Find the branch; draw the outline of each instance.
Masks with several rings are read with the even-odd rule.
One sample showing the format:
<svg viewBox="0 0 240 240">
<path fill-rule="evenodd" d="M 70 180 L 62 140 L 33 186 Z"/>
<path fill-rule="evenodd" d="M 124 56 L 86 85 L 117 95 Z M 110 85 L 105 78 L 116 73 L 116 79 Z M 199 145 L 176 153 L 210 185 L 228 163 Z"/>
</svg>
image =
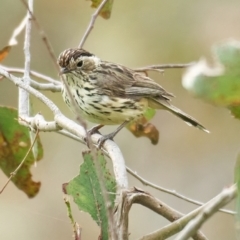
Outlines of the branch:
<svg viewBox="0 0 240 240">
<path fill-rule="evenodd" d="M 21 78 L 16 77 L 6 71 L 0 67 L 0 75 L 2 75 L 11 81 L 17 86 L 27 91 L 33 95 L 45 104 L 52 112 L 54 116 L 54 122 L 51 122 L 51 131 L 53 130 L 55 131 L 61 129 L 61 128 L 78 137 L 81 141 L 85 142 L 86 137 L 86 133 L 83 127 L 77 124 L 71 120 L 65 117 L 54 103 L 49 99 L 41 93 L 25 83 L 21 81 Z M 103 145 L 103 151 L 108 153 L 108 155 L 112 161 L 115 175 L 117 183 L 119 188 L 128 188 L 127 172 L 126 174 L 125 162 L 122 154 L 118 146 L 111 140 L 107 140 Z M 98 142 L 102 135 L 98 134 L 94 134 L 90 137 L 94 145 L 97 146 Z M 41 124 L 37 125 L 37 129 L 45 131 L 50 128 L 48 122 Z M 24 125 L 29 121 L 24 121 L 20 119 L 20 124 Z M 30 127 L 32 125 L 27 125 Z"/>
<path fill-rule="evenodd" d="M 96 10 L 94 14 L 93 14 L 87 29 L 85 33 L 84 34 L 83 38 L 82 38 L 80 43 L 78 47 L 81 48 L 82 48 L 87 38 L 94 26 L 94 24 L 99 14 L 104 6 L 108 0 L 103 0 L 99 6 Z"/>
<path fill-rule="evenodd" d="M 47 91 L 57 92 L 61 92 L 62 88 L 63 87 L 59 84 L 60 85 L 55 85 L 51 83 L 46 84 L 35 82 L 37 81 L 31 80 L 30 82 L 30 86 L 31 86 L 36 89 L 38 90 Z"/>
<path fill-rule="evenodd" d="M 41 36 L 44 43 L 53 62 L 55 67 L 56 67 L 57 71 L 59 71 L 59 67 L 57 63 L 57 59 L 55 55 L 52 47 L 45 33 L 38 22 L 36 18 L 33 14 L 33 12 L 31 8 L 29 8 L 29 7 L 25 0 L 21 0 L 24 5 L 28 10 L 29 13 L 35 24 L 35 25 L 39 32 L 40 36 Z"/>
<path fill-rule="evenodd" d="M 131 208 L 134 203 L 140 204 L 150 209 L 156 213 L 162 216 L 168 220 L 172 222 L 182 217 L 183 215 L 169 206 L 165 203 L 156 198 L 150 194 L 146 192 L 135 187 L 131 190 L 124 190 L 121 192 L 121 196 L 118 207 L 116 212 L 116 216 L 119 229 L 119 239 L 128 239 L 128 218 L 129 212 Z M 193 239 L 198 240 L 206 240 L 202 233 L 198 232 L 193 238 Z M 158 236 L 158 239 L 164 239 L 160 236 Z"/>
<path fill-rule="evenodd" d="M 128 167 L 126 167 L 128 173 L 129 173 L 134 177 L 140 181 L 140 182 L 146 186 L 149 186 L 153 188 L 161 191 L 176 197 L 186 201 L 194 204 L 200 206 L 204 205 L 205 203 L 195 200 L 178 193 L 174 190 L 171 190 L 164 188 L 149 181 L 148 181 L 140 176 L 135 172 Z M 219 209 L 219 211 L 232 215 L 234 215 L 237 213 L 235 212 L 230 210 L 224 209 Z"/>
<path fill-rule="evenodd" d="M 31 23 L 31 16 L 29 12 L 27 14 L 28 21 L 27 19 L 25 34 L 24 48 L 25 62 L 24 73 L 23 80 L 26 85 L 29 85 L 30 81 L 29 75 L 30 69 L 30 43 Z M 26 91 L 22 89 L 19 89 L 19 103 L 18 108 L 19 116 L 29 116 L 30 114 L 30 110 L 29 93 Z M 33 0 L 29 0 L 29 7 L 32 11 L 33 7 Z"/>
<path fill-rule="evenodd" d="M 215 213 L 222 207 L 229 203 L 232 200 L 236 197 L 237 191 L 235 184 L 234 186 L 224 189 L 215 199 L 204 206 L 204 207 L 194 219 L 190 221 L 184 229 L 175 239 L 176 240 L 186 240 L 196 232 L 202 225 L 205 222 Z"/>
<path fill-rule="evenodd" d="M 209 202 L 202 206 L 187 214 L 181 218 L 166 226 L 159 230 L 153 232 L 147 235 L 138 240 L 163 239 L 161 240 L 166 239 L 172 236 L 182 230 L 188 223 L 190 221 L 194 218 L 204 209 L 206 205 L 210 204 L 218 199 L 221 194 L 221 193 L 215 197 L 209 201 Z M 234 184 L 230 189 L 230 191 L 233 191 L 233 197 L 236 197 L 237 193 L 236 187 Z"/>
<path fill-rule="evenodd" d="M 35 71 L 30 70 L 32 71 L 29 72 L 30 76 L 33 76 L 45 81 L 47 81 L 54 84 L 55 85 L 61 85 L 61 82 L 52 78 L 42 74 Z M 10 73 L 24 73 L 24 70 L 19 68 L 14 68 L 8 67 L 1 65 L 0 66 L 0 67 Z"/>
</svg>

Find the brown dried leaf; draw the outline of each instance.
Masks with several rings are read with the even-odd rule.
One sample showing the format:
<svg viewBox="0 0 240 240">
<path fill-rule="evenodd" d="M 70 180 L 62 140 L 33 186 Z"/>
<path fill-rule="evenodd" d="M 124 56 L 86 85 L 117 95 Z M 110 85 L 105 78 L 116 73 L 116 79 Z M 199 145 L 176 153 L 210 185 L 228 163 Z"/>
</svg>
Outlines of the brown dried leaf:
<svg viewBox="0 0 240 240">
<path fill-rule="evenodd" d="M 149 123 L 145 116 L 136 121 L 131 123 L 127 126 L 128 130 L 132 132 L 135 137 L 144 137 L 142 136 L 149 138 L 152 144 L 155 145 L 158 143 L 159 137 L 159 132 L 155 126 L 153 124 Z"/>
<path fill-rule="evenodd" d="M 108 0 L 100 12 L 100 16 L 101 16 L 105 19 L 109 19 L 111 15 L 111 12 L 113 4 L 113 0 Z M 92 4 L 91 7 L 93 8 L 97 8 L 100 4 L 103 1 L 101 0 L 91 0 Z"/>
<path fill-rule="evenodd" d="M 6 59 L 6 57 L 8 54 L 11 48 L 11 46 L 6 46 L 1 50 L 0 51 L 0 63 L 5 57 Z"/>
</svg>

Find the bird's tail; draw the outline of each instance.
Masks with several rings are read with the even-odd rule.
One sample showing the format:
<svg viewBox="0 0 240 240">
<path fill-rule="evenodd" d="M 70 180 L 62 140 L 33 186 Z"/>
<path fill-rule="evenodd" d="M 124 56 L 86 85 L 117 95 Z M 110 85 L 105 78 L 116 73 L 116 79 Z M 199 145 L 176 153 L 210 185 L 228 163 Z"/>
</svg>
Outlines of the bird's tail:
<svg viewBox="0 0 240 240">
<path fill-rule="evenodd" d="M 169 111 L 186 122 L 189 125 L 196 127 L 201 130 L 205 131 L 205 132 L 209 133 L 209 131 L 202 125 L 196 120 L 192 117 L 182 111 L 176 107 L 174 106 L 164 99 L 165 100 L 155 100 L 151 99 L 149 103 L 149 107 L 151 107 L 161 109 L 165 109 Z"/>
</svg>

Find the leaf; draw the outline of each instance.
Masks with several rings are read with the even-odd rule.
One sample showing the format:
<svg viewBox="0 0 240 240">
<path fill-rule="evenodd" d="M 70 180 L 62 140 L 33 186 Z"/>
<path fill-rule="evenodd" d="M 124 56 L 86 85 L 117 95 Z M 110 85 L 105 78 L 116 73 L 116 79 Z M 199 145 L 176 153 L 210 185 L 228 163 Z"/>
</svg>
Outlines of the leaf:
<svg viewBox="0 0 240 240">
<path fill-rule="evenodd" d="M 155 145 L 158 143 L 159 137 L 159 132 L 156 127 L 152 124 L 148 122 L 149 120 L 153 118 L 155 114 L 155 110 L 150 108 L 145 112 L 144 116 L 134 121 L 127 125 L 127 129 L 132 132 L 132 134 L 136 137 L 145 137 L 149 138 L 152 144 Z"/>
<path fill-rule="evenodd" d="M 28 128 L 21 125 L 17 122 L 18 114 L 16 109 L 5 107 L 0 107 L 0 167 L 7 176 L 9 177 L 12 172 L 17 168 L 26 154 L 28 150 L 31 145 Z M 41 182 L 34 182 L 31 177 L 30 168 L 36 160 L 39 161 L 43 156 L 43 151 L 39 136 L 37 140 L 38 148 L 38 154 L 37 159 L 34 159 L 32 152 L 28 156 L 25 162 L 14 177 L 11 180 L 19 189 L 26 193 L 28 197 L 32 198 L 37 194 L 40 188 Z"/>
<path fill-rule="evenodd" d="M 234 181 L 237 185 L 237 202 L 236 206 L 237 212 L 236 217 L 237 221 L 238 225 L 237 223 L 237 229 L 239 233 L 240 229 L 240 153 L 237 157 L 237 158 L 234 171 L 235 171 L 234 177 Z"/>
<path fill-rule="evenodd" d="M 107 210 L 106 203 L 103 197 L 100 181 L 104 181 L 103 184 L 105 187 L 107 192 L 112 194 L 108 194 L 108 198 L 111 203 L 111 207 L 115 206 L 114 205 L 115 196 L 116 188 L 116 184 L 115 179 L 111 176 L 110 172 L 106 168 L 106 161 L 103 156 L 99 151 L 94 159 L 91 153 L 88 151 L 83 153 L 84 163 L 80 167 L 80 174 L 77 176 L 66 185 L 64 187 L 67 193 L 73 197 L 75 203 L 78 205 L 79 209 L 89 213 L 101 228 L 101 236 L 103 240 L 108 240 L 108 225 Z M 102 171 L 102 179 L 98 178 L 97 170 Z M 99 161 L 100 169 L 96 168 L 95 161 Z"/>
<path fill-rule="evenodd" d="M 148 108 L 146 112 L 144 113 L 144 117 L 149 121 L 150 120 L 155 116 L 156 110 L 154 109 Z"/>
<path fill-rule="evenodd" d="M 0 62 L 5 59 L 11 49 L 11 46 L 5 46 L 4 48 L 0 50 Z"/>
<path fill-rule="evenodd" d="M 103 7 L 100 12 L 100 17 L 101 15 L 104 19 L 108 19 L 110 18 L 113 4 L 113 0 L 108 0 Z M 91 7 L 94 8 L 98 8 L 98 7 L 102 1 L 103 0 L 91 0 L 92 4 Z"/>
<path fill-rule="evenodd" d="M 203 99 L 213 104 L 218 106 L 222 106 L 228 108 L 236 118 L 240 118 L 240 43 L 236 41 L 232 40 L 216 46 L 213 49 L 214 58 L 216 62 L 214 67 L 209 67 L 204 59 L 200 60 L 197 64 L 191 66 L 183 77 L 183 86 L 187 89 L 193 93 L 198 97 Z"/>
</svg>

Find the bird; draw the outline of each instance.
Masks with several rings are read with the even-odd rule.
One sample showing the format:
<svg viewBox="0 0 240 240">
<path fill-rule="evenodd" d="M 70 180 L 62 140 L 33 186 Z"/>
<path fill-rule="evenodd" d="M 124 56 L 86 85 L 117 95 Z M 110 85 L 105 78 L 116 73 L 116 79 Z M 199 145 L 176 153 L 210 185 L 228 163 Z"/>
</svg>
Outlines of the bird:
<svg viewBox="0 0 240 240">
<path fill-rule="evenodd" d="M 171 99 L 174 95 L 168 92 L 161 86 L 152 79 L 144 74 L 122 65 L 102 60 L 93 54 L 81 48 L 70 48 L 63 51 L 59 56 L 57 62 L 60 68 L 60 74 L 63 79 L 63 83 L 62 94 L 64 101 L 72 111 L 79 115 L 84 119 L 91 122 L 100 124 L 89 130 L 89 134 L 93 134 L 105 125 L 119 125 L 115 131 L 100 138 L 97 147 L 101 147 L 107 139 L 113 139 L 116 134 L 125 126 L 129 123 L 142 117 L 149 108 L 154 109 L 161 109 L 166 110 L 172 113 L 176 116 L 180 118 L 188 124 L 206 132 L 210 132 L 195 119 L 178 108 L 171 104 Z"/>
</svg>

